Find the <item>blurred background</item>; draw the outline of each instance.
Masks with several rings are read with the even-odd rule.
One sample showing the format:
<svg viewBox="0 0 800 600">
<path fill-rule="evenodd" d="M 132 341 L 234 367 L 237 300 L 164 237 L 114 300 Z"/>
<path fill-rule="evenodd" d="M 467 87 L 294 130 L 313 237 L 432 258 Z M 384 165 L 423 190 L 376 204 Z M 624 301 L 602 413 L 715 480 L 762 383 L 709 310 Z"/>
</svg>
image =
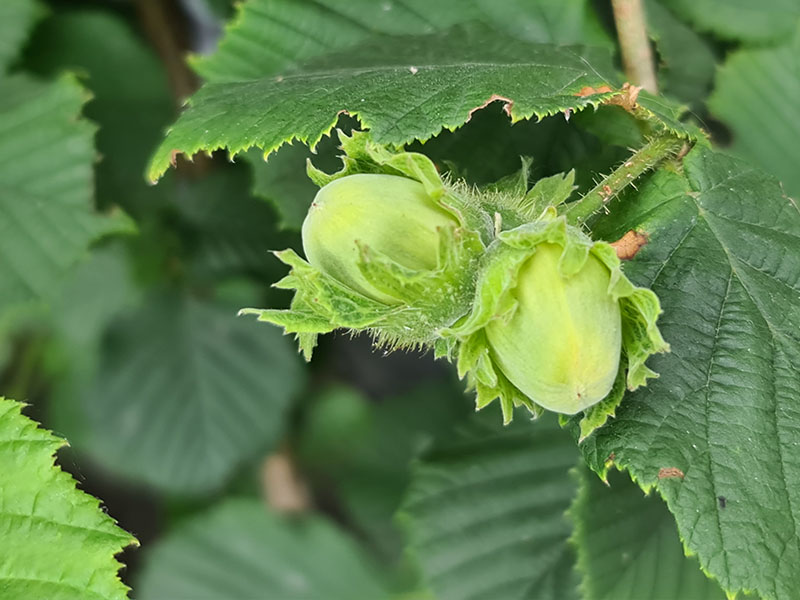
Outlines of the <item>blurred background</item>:
<svg viewBox="0 0 800 600">
<path fill-rule="evenodd" d="M 375 353 L 368 338 L 337 334 L 324 336 L 311 364 L 302 363 L 293 342 L 276 328 L 235 316 L 240 307 L 286 307 L 291 295 L 270 287 L 286 270 L 268 251 L 292 247 L 300 251 L 299 227 L 316 190 L 304 175 L 306 157 L 327 171 L 337 168 L 336 142 L 326 138 L 313 156 L 301 145 L 286 146 L 265 163 L 257 150 L 230 162 L 222 153 L 181 162 L 155 187 L 144 181 L 144 165 L 182 105 L 202 81 L 273 74 L 295 67 L 302 59 L 336 47 L 336 39 L 314 42 L 314 18 L 338 33 L 361 28 L 361 35 L 424 32 L 440 27 L 435 18 L 381 22 L 348 2 L 257 2 L 251 20 L 263 28 L 248 42 L 269 49 L 263 64 L 239 64 L 235 43 L 214 52 L 234 9 L 229 0 L 40 0 L 13 35 L 26 38 L 21 52 L 1 50 L 8 72 L 0 108 L 8 111 L 0 144 L 0 185 L 23 178 L 41 184 L 42 192 L 59 206 L 28 226 L 6 223 L 0 253 L 29 280 L 0 282 L 0 388 L 5 396 L 32 403 L 27 413 L 71 442 L 59 461 L 142 545 L 123 554 L 123 577 L 137 598 L 279 598 L 296 597 L 369 598 L 385 593 L 410 598 L 433 598 L 406 543 L 407 527 L 396 514 L 408 497 L 412 468 L 434 448 L 445 448 L 464 427 L 494 428 L 500 419 L 497 405 L 473 418 L 472 401 L 447 365 L 434 362 L 431 354 Z M 790 53 L 760 30 L 711 35 L 685 2 L 647 2 L 663 91 L 686 104 L 718 143 L 765 165 L 798 194 L 796 142 L 778 157 L 758 142 L 766 133 L 797 140 L 800 119 L 780 119 L 800 94 L 798 79 L 760 85 L 777 112 L 753 131 L 752 116 L 762 105 L 746 73 L 759 71 L 759 52 Z M 518 169 L 520 155 L 533 157 L 533 179 L 575 167 L 582 190 L 643 142 L 636 125 L 610 129 L 630 116 L 613 107 L 511 126 L 497 102 L 477 113 L 466 127 L 417 146 L 441 167 L 482 186 Z M 615 51 L 613 20 L 607 3 L 584 0 L 537 2 L 535 9 L 522 9 L 522 1 L 473 2 L 491 26 L 530 41 L 595 44 Z M 458 462 L 444 451 L 422 473 L 436 480 L 436 464 Z M 31 140 L 29 149 L 11 146 L 15 126 Z M 338 125 L 346 131 L 355 124 L 344 117 Z M 68 115 L 55 121 L 63 105 Z"/>
</svg>

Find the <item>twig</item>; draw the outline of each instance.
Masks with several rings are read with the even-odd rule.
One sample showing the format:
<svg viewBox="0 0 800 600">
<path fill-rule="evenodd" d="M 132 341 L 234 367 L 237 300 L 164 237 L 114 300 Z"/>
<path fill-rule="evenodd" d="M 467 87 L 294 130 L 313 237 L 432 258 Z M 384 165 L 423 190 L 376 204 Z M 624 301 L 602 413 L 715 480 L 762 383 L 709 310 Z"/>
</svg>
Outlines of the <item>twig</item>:
<svg viewBox="0 0 800 600">
<path fill-rule="evenodd" d="M 185 57 L 188 47 L 186 40 L 186 22 L 178 4 L 173 0 L 135 0 L 142 27 L 161 60 L 165 69 L 175 103 L 176 109 L 180 110 L 186 99 L 199 87 L 199 80 L 187 63 Z M 203 154 L 198 154 L 193 159 L 181 162 L 180 174 L 192 177 L 200 177 L 206 174 L 211 165 L 211 159 Z"/>
<path fill-rule="evenodd" d="M 612 199 L 640 176 L 657 165 L 666 158 L 679 152 L 684 144 L 684 140 L 668 135 L 652 139 L 610 174 L 604 178 L 591 190 L 577 201 L 567 206 L 564 212 L 569 222 L 576 225 L 585 224 L 589 218 L 599 211 Z"/>
<path fill-rule="evenodd" d="M 143 28 L 164 64 L 177 106 L 180 107 L 185 99 L 195 91 L 198 85 L 197 79 L 184 60 L 185 49 L 179 40 L 181 33 L 171 11 L 174 7 L 168 2 L 161 0 L 137 0 L 136 4 Z"/>
<path fill-rule="evenodd" d="M 637 85 L 654 94 L 658 91 L 651 46 L 648 38 L 645 17 L 642 0 L 611 0 L 622 57 L 624 70 L 627 77 L 633 84 Z"/>
<path fill-rule="evenodd" d="M 262 464 L 261 475 L 262 492 L 268 506 L 278 512 L 294 514 L 308 511 L 312 503 L 309 488 L 296 466 L 287 445 L 267 457 Z"/>
</svg>

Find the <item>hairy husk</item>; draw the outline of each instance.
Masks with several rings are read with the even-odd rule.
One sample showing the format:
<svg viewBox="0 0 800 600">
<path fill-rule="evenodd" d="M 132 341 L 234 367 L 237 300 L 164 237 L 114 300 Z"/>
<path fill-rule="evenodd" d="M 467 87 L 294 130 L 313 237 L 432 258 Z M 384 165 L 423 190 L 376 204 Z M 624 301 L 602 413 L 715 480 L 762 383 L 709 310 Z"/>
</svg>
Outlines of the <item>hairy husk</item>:
<svg viewBox="0 0 800 600">
<path fill-rule="evenodd" d="M 447 348 L 456 355 L 459 376 L 467 378 L 468 386 L 476 391 L 478 409 L 499 398 L 506 423 L 512 419 L 515 406 L 524 406 L 535 418 L 544 408 L 567 415 L 584 410 L 581 432 L 583 438 L 612 415 L 625 390 L 645 385 L 647 378 L 658 376 L 644 364 L 649 355 L 669 349 L 655 324 L 661 308 L 653 291 L 635 286 L 622 273 L 620 262 L 612 246 L 593 240 L 549 209 L 536 221 L 500 233 L 484 255 L 471 313 L 441 335 L 454 339 Z"/>
<path fill-rule="evenodd" d="M 475 393 L 478 410 L 499 399 L 505 423 L 512 419 L 516 407 L 525 407 L 534 418 L 547 409 L 565 416 L 583 412 L 579 425 L 581 440 L 612 417 L 624 394 L 657 375 L 644 364 L 651 354 L 669 350 L 655 323 L 661 311 L 658 299 L 651 290 L 634 286 L 623 273 L 613 247 L 593 240 L 557 213 L 573 191 L 573 172 L 541 179 L 528 191 L 527 174 L 531 162 L 523 160 L 521 172 L 481 191 L 440 176 L 434 164 L 424 155 L 392 149 L 373 143 L 366 132 L 355 132 L 351 137 L 341 134 L 343 169 L 330 175 L 308 165 L 308 175 L 321 188 L 303 225 L 303 245 L 307 261 L 289 249 L 275 254 L 292 269 L 275 287 L 296 291 L 289 310 L 243 309 L 296 335 L 305 359 L 310 360 L 318 335 L 338 329 L 370 333 L 377 345 L 389 348 L 433 348 L 436 357 L 456 362 L 458 374 Z"/>
<path fill-rule="evenodd" d="M 566 414 L 574 414 L 602 400 L 611 391 L 619 366 L 622 340 L 619 302 L 608 294 L 610 271 L 595 257 L 590 254 L 580 271 L 568 277 L 562 276 L 559 269 L 562 247 L 555 244 L 544 243 L 536 247 L 532 255 L 520 268 L 516 286 L 508 292 L 516 299 L 516 307 L 507 317 L 490 321 L 485 327 L 492 358 L 509 380 L 535 403 L 549 410 Z"/>
<path fill-rule="evenodd" d="M 420 182 L 401 176 L 381 174 L 354 174 L 336 180 L 324 186 L 315 197 L 302 228 L 303 249 L 308 262 L 322 272 L 368 297 L 387 304 L 401 304 L 406 299 L 386 292 L 367 279 L 359 265 L 362 247 L 390 258 L 399 265 L 411 271 L 433 271 L 439 267 L 440 231 L 458 227 L 457 219 L 431 200 Z"/>
</svg>

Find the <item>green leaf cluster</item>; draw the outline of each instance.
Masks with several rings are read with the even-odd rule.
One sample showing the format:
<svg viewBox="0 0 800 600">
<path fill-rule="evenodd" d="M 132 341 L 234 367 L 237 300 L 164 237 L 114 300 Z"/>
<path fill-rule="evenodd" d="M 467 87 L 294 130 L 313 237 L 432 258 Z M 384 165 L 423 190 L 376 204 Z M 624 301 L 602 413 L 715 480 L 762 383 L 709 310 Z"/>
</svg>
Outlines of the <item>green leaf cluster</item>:
<svg viewBox="0 0 800 600">
<path fill-rule="evenodd" d="M 129 585 L 135 598 L 521 598 L 651 600 L 743 598 L 794 599 L 800 586 L 800 414 L 798 410 L 800 235 L 797 172 L 798 13 L 795 1 L 646 0 L 661 95 L 625 87 L 609 6 L 586 0 L 275 0 L 115 3 L 6 0 L 0 8 L 0 392 L 30 403 L 27 412 L 71 442 L 55 459 L 87 493 L 53 462 L 63 442 L 20 413 L 22 404 L 0 399 L 0 598 L 124 598 Z M 438 333 L 460 330 L 487 273 L 479 258 L 500 248 L 507 257 L 494 275 L 506 277 L 541 232 L 560 236 L 571 257 L 596 250 L 615 271 L 622 256 L 626 290 L 650 288 L 658 297 L 629 322 L 646 331 L 660 308 L 659 331 L 672 350 L 647 360 L 660 377 L 631 392 L 625 374 L 647 374 L 629 347 L 610 395 L 586 414 L 529 421 L 530 411 L 497 402 L 476 415 L 450 369 L 432 355 L 449 356 L 477 388 L 491 382 L 479 329 L 435 343 Z M 303 259 L 298 232 L 318 187 L 359 172 L 412 178 L 457 216 L 458 227 L 442 236 L 454 269 L 419 282 L 367 248 L 359 255 L 365 272 L 393 293 L 413 293 L 418 304 L 412 312 L 355 295 Z M 241 306 L 269 307 L 258 313 L 296 332 L 315 361 L 305 366 L 278 331 L 235 316 Z M 369 336 L 316 335 L 344 325 L 408 347 L 421 338 L 435 352 L 373 354 Z M 510 304 L 511 293 L 489 294 L 480 303 L 487 315 Z M 117 554 L 134 541 L 105 512 L 140 539 L 142 548 Z M 457 288 L 464 305 L 443 301 Z M 458 229 L 475 234 L 453 246 Z"/>
</svg>

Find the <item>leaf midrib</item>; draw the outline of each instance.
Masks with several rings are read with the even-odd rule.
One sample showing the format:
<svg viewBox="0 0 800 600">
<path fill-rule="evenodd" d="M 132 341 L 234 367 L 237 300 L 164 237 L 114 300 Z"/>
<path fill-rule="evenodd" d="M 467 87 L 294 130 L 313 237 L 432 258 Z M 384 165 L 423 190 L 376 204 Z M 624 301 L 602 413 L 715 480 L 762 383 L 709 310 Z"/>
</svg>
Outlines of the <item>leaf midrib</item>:
<svg viewBox="0 0 800 600">
<path fill-rule="evenodd" d="M 604 80 L 604 78 L 587 64 L 588 69 L 584 70 L 571 66 L 538 63 L 532 62 L 505 63 L 474 61 L 455 63 L 417 64 L 411 62 L 400 65 L 379 65 L 372 67 L 368 67 L 316 70 L 301 71 L 284 75 L 276 75 L 258 78 L 209 83 L 205 84 L 204 88 L 224 88 L 239 84 L 249 84 L 270 82 L 275 83 L 282 83 L 294 80 L 339 79 L 343 76 L 358 76 L 366 74 L 373 74 L 402 72 L 406 73 L 411 77 L 418 75 L 423 69 L 432 70 L 455 70 L 469 68 L 491 68 L 496 69 L 529 68 L 537 68 L 570 71 L 574 71 L 583 75 L 593 74 Z M 419 70 L 416 74 L 412 74 L 409 69 L 413 67 Z M 607 92 L 596 96 L 604 98 L 610 93 Z"/>
</svg>

